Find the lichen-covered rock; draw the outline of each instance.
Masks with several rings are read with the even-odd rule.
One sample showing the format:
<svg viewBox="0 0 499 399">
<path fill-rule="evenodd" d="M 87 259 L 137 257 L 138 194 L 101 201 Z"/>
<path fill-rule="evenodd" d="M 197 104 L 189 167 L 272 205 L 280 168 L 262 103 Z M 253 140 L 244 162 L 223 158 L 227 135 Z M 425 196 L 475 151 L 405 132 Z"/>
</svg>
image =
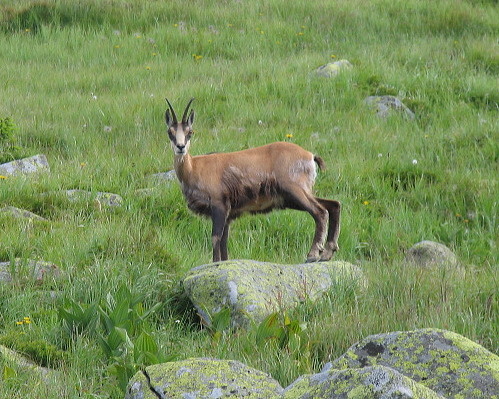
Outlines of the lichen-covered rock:
<svg viewBox="0 0 499 399">
<path fill-rule="evenodd" d="M 29 219 L 44 221 L 48 220 L 38 215 L 27 210 L 22 209 L 11 206 L 7 206 L 0 209 L 0 213 L 7 214 L 11 216 L 16 218 Z"/>
<path fill-rule="evenodd" d="M 282 391 L 280 384 L 265 373 L 251 368 L 237 361 L 200 358 L 195 358 L 182 361 L 153 365 L 146 368 L 144 372 L 139 372 L 129 381 L 125 399 L 155 399 L 159 398 L 178 399 L 210 399 L 227 398 L 266 399 L 279 398 Z"/>
<path fill-rule="evenodd" d="M 330 369 L 317 374 L 302 376 L 292 384 L 284 390 L 283 399 L 357 399 L 443 399 L 435 392 L 390 368 L 382 366 L 373 366 L 360 369 L 350 369 L 342 370 Z"/>
<path fill-rule="evenodd" d="M 206 324 L 211 325 L 211 316 L 226 308 L 230 309 L 232 326 L 244 326 L 251 320 L 259 322 L 275 311 L 285 308 L 290 308 L 307 299 L 315 299 L 328 290 L 332 289 L 335 284 L 362 286 L 366 284 L 362 271 L 357 267 L 349 263 L 340 261 L 287 265 L 259 262 L 251 260 L 231 260 L 192 268 L 183 281 L 184 289 Z"/>
<path fill-rule="evenodd" d="M 54 264 L 50 262 L 31 260 L 24 261 L 21 259 L 17 258 L 12 262 L 0 262 L 0 282 L 9 282 L 15 279 L 31 280 L 40 283 L 49 279 L 58 278 L 60 275 L 60 269 Z"/>
<path fill-rule="evenodd" d="M 484 399 L 499 399 L 499 357 L 476 343 L 458 334 L 444 330 L 432 329 L 422 329 L 408 332 L 395 332 L 370 336 L 351 347 L 343 356 L 332 362 L 332 367 L 338 369 L 359 368 L 377 365 L 381 365 L 392 368 L 417 382 L 422 384 L 446 398 L 465 399 L 469 398 Z"/>
<path fill-rule="evenodd" d="M 397 97 L 391 96 L 385 95 L 387 96 L 370 96 L 365 99 L 365 103 L 375 110 L 379 117 L 386 118 L 391 115 L 395 112 L 400 112 L 406 117 L 411 120 L 415 118 L 415 114 L 399 99 Z"/>
<path fill-rule="evenodd" d="M 315 71 L 317 75 L 329 78 L 337 76 L 340 72 L 345 70 L 349 70 L 353 68 L 352 64 L 346 59 L 340 60 L 323 65 L 317 68 Z"/>
<path fill-rule="evenodd" d="M 407 261 L 412 264 L 423 267 L 433 267 L 438 266 L 448 268 L 456 268 L 459 264 L 457 257 L 449 248 L 442 244 L 430 241 L 423 241 L 416 244 L 407 251 L 406 256 Z"/>
<path fill-rule="evenodd" d="M 5 175 L 28 174 L 40 171 L 50 171 L 49 165 L 46 156 L 42 154 L 39 154 L 34 156 L 14 161 L 0 165 L 0 175 Z"/>
</svg>

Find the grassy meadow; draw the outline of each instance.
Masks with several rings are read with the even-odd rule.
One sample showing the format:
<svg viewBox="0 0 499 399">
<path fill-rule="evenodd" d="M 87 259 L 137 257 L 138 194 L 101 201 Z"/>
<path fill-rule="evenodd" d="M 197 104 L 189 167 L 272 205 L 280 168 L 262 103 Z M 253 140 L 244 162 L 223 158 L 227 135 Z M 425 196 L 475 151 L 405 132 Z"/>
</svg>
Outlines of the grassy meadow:
<svg viewBox="0 0 499 399">
<path fill-rule="evenodd" d="M 51 384 L 0 355 L 0 398 L 121 398 L 127 377 L 146 364 L 191 357 L 213 357 L 238 360 L 267 372 L 285 387 L 300 375 L 319 371 L 324 363 L 341 355 L 352 344 L 369 334 L 429 327 L 453 330 L 499 353 L 499 275 L 497 242 L 499 122 L 499 9 L 495 0 L 378 0 L 366 1 L 251 0 L 92 1 L 50 0 L 41 2 L 0 0 L 0 119 L 9 118 L 16 127 L 0 143 L 0 163 L 41 153 L 47 156 L 52 172 L 28 177 L 0 176 L 0 206 L 14 206 L 35 212 L 49 221 L 29 221 L 0 214 L 0 262 L 40 259 L 58 264 L 63 278 L 38 284 L 30 280 L 27 268 L 12 269 L 13 283 L 0 285 L 0 343 L 28 354 L 39 364 L 55 368 L 59 373 Z M 223 330 L 223 317 L 210 329 L 202 328 L 178 284 L 188 269 L 211 261 L 211 223 L 189 213 L 177 183 L 158 185 L 147 176 L 172 169 L 173 157 L 163 121 L 167 96 L 180 114 L 191 96 L 196 114 L 191 154 L 232 151 L 284 140 L 292 141 L 323 157 L 328 168 L 317 177 L 316 194 L 343 203 L 342 226 L 336 258 L 362 266 L 371 283 L 364 293 L 345 288 L 330 292 L 321 300 L 278 315 L 276 330 L 286 331 L 285 319 L 298 321 L 293 340 L 285 342 L 261 338 L 261 327 L 239 332 Z M 230 257 L 284 263 L 302 263 L 311 243 L 314 223 L 308 214 L 282 210 L 268 215 L 244 217 L 233 223 L 229 245 Z M 421 240 L 441 241 L 457 254 L 465 270 L 465 275 L 408 268 L 403 262 L 405 250 Z M 417 114 L 415 121 L 396 115 L 382 120 L 363 103 L 367 95 L 396 95 Z M 123 196 L 123 207 L 99 210 L 91 203 L 70 203 L 56 193 L 68 189 L 110 192 Z M 348 59 L 354 67 L 332 79 L 317 76 L 313 69 L 338 59 Z M 145 195 L 139 190 L 153 188 Z"/>
</svg>

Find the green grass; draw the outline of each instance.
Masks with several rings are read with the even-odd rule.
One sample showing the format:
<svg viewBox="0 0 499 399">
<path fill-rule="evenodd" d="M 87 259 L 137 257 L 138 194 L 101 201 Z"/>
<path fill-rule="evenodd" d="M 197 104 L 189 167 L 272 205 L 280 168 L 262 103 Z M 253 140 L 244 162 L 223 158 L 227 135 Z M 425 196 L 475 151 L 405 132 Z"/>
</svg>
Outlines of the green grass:
<svg viewBox="0 0 499 399">
<path fill-rule="evenodd" d="M 71 1 L 1 1 L 0 52 L 0 119 L 10 118 L 14 125 L 16 152 L 23 155 L 47 154 L 52 172 L 46 175 L 0 179 L 0 206 L 16 206 L 36 212 L 50 222 L 29 222 L 0 215 L 0 261 L 37 258 L 57 263 L 64 274 L 62 280 L 33 284 L 21 269 L 11 285 L 0 285 L 0 337 L 20 335 L 43 348 L 54 347 L 65 352 L 57 366 L 62 375 L 55 385 L 45 386 L 37 377 L 0 358 L 2 397 L 68 397 L 107 398 L 122 397 L 110 366 L 118 364 L 104 354 L 97 338 L 103 327 L 97 322 L 95 332 L 68 336 L 57 313 L 69 300 L 86 306 L 101 305 L 123 284 L 142 297 L 142 308 L 164 304 L 143 328 L 159 342 L 163 356 L 179 359 L 201 355 L 237 359 L 269 373 L 285 386 L 301 374 L 315 371 L 367 334 L 426 327 L 446 328 L 466 336 L 499 353 L 498 301 L 497 188 L 499 142 L 497 73 L 499 61 L 497 42 L 499 13 L 494 1 L 315 1 L 293 0 L 208 2 L 204 0 L 160 2 L 90 1 L 83 6 Z M 324 157 L 329 168 L 317 177 L 317 195 L 342 201 L 343 213 L 339 258 L 362 266 L 371 283 L 364 294 L 347 289 L 330 292 L 324 299 L 289 312 L 288 317 L 307 326 L 299 335 L 302 344 L 289 343 L 287 347 L 259 341 L 258 330 L 216 333 L 201 329 L 178 283 L 190 268 L 211 261 L 210 223 L 189 213 L 176 183 L 159 187 L 149 196 L 138 195 L 137 190 L 156 186 L 146 176 L 171 169 L 173 158 L 164 127 L 165 96 L 180 110 L 194 96 L 196 117 L 192 154 L 236 150 L 288 139 Z M 242 218 L 234 223 L 229 244 L 231 257 L 290 263 L 302 262 L 312 239 L 313 223 L 309 216 L 289 210 L 263 216 Z M 438 241 L 452 248 L 466 268 L 465 278 L 404 268 L 404 251 L 423 239 Z M 397 94 L 417 115 L 415 122 L 396 116 L 386 120 L 379 119 L 362 102 L 367 95 Z M 100 211 L 90 203 L 70 203 L 55 192 L 74 188 L 117 193 L 125 198 L 122 208 Z M 312 71 L 319 66 L 345 57 L 355 68 L 333 79 L 318 78 Z M 30 325 L 15 324 L 30 316 Z"/>
</svg>

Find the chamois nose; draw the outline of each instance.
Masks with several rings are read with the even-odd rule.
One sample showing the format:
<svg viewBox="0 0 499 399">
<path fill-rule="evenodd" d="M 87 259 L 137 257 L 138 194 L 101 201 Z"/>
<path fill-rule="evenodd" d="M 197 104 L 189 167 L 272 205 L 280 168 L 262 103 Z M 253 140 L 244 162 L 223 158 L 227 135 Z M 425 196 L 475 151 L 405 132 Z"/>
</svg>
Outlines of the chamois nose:
<svg viewBox="0 0 499 399">
<path fill-rule="evenodd" d="M 179 152 L 184 152 L 185 146 L 184 144 L 178 144 L 176 145 Z"/>
</svg>

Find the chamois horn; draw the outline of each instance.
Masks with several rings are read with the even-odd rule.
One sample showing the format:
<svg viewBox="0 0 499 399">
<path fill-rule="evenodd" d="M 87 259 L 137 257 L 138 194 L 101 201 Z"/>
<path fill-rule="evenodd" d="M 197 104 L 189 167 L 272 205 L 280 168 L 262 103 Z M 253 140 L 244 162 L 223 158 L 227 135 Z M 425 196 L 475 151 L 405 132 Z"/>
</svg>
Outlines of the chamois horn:
<svg viewBox="0 0 499 399">
<path fill-rule="evenodd" d="M 170 110 L 171 111 L 174 124 L 177 124 L 178 122 L 176 114 L 171 104 L 167 98 L 165 98 L 165 99 L 169 106 Z M 166 112 L 168 113 L 168 109 Z"/>
<path fill-rule="evenodd" d="M 182 123 L 186 123 L 187 121 L 188 109 L 189 111 L 190 106 L 194 99 L 195 98 L 191 98 L 187 105 L 182 118 Z"/>
</svg>

